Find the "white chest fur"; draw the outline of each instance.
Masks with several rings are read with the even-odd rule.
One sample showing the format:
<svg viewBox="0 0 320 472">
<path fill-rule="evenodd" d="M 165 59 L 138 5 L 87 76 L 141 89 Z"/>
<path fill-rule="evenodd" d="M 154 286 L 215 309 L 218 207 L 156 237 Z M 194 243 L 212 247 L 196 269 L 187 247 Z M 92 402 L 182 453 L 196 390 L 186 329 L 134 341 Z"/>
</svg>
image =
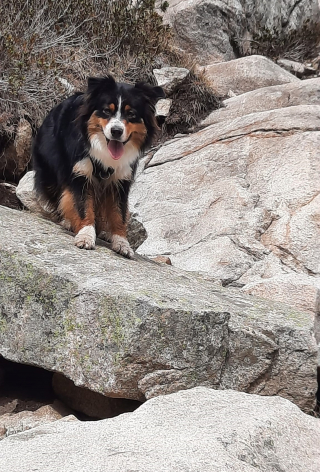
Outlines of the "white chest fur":
<svg viewBox="0 0 320 472">
<path fill-rule="evenodd" d="M 90 138 L 91 147 L 90 152 L 90 156 L 95 160 L 102 164 L 106 169 L 110 167 L 114 169 L 114 178 L 118 180 L 131 180 L 132 170 L 131 165 L 135 162 L 139 155 L 139 150 L 129 141 L 124 147 L 124 152 L 120 159 L 117 160 L 113 159 L 108 149 L 106 138 L 102 132 L 94 135 Z"/>
</svg>

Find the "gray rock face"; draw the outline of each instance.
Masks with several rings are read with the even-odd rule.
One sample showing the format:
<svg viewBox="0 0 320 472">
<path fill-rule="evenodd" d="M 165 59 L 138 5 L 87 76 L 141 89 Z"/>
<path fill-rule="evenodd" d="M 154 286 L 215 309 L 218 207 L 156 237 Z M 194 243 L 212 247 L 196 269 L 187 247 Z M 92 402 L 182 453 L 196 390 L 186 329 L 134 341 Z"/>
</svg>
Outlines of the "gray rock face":
<svg viewBox="0 0 320 472">
<path fill-rule="evenodd" d="M 236 40 L 242 45 L 255 34 L 271 31 L 276 35 L 281 31 L 286 32 L 299 29 L 308 19 L 315 22 L 319 19 L 319 5 L 318 0 L 301 0 L 295 2 L 291 0 L 185 0 L 169 0 L 169 8 L 164 16 L 165 20 L 172 25 L 178 46 L 194 56 L 198 63 L 203 64 L 215 61 L 227 61 L 235 59 L 234 40 Z"/>
<path fill-rule="evenodd" d="M 159 100 L 156 105 L 156 116 L 165 117 L 167 117 L 169 114 L 172 101 L 171 99 L 161 99 L 163 100 Z"/>
<path fill-rule="evenodd" d="M 254 282 L 265 283 L 267 278 L 284 275 L 288 284 L 288 273 L 297 288 L 298 274 L 302 275 L 298 291 L 301 296 L 299 306 L 307 308 L 314 313 L 319 313 L 320 241 L 319 219 L 320 167 L 319 154 L 320 134 L 319 127 L 320 105 L 300 105 L 286 108 L 254 113 L 214 124 L 194 134 L 179 140 L 179 146 L 174 143 L 162 147 L 154 156 L 146 169 L 139 177 L 132 194 L 132 203 L 147 231 L 149 236 L 139 249 L 140 254 L 149 255 L 168 255 L 174 266 L 191 271 L 200 271 L 219 279 L 225 284 L 235 283 L 241 286 Z M 277 299 L 291 304 L 293 300 L 289 290 L 277 290 Z M 305 291 L 307 280 L 310 290 Z"/>
<path fill-rule="evenodd" d="M 201 65 L 214 60 L 230 60 L 235 58 L 234 52 L 230 39 L 231 36 L 239 36 L 243 19 L 243 10 L 240 0 L 234 0 L 223 1 L 216 0 L 189 0 L 187 1 L 181 1 L 171 6 L 165 15 L 165 21 L 169 22 L 173 28 L 178 46 L 195 57 Z"/>
<path fill-rule="evenodd" d="M 55 472 L 59 470 L 70 472 L 102 471 L 107 472 L 139 471 L 148 472 L 252 472 L 256 471 L 271 472 L 318 472 L 320 465 L 320 424 L 318 420 L 304 414 L 293 404 L 278 397 L 267 398 L 230 391 L 216 391 L 201 387 L 150 400 L 133 413 L 125 414 L 111 420 L 85 423 L 67 423 L 60 421 L 3 440 L 0 444 L 0 454 L 3 472 L 16 472 L 36 470 L 43 472 Z"/>
<path fill-rule="evenodd" d="M 201 126 L 206 126 L 224 121 L 231 121 L 241 116 L 264 111 L 300 105 L 320 105 L 320 78 L 311 79 L 267 87 L 257 89 L 226 100 L 223 103 L 224 107 L 214 111 L 206 118 L 201 122 Z"/>
<path fill-rule="evenodd" d="M 290 399 L 306 411 L 313 407 L 316 387 L 317 348 L 312 332 L 313 321 L 309 315 L 281 305 L 232 292 L 196 275 L 179 271 L 171 267 L 141 260 L 128 260 L 99 245 L 95 251 L 83 252 L 73 246 L 72 237 L 53 223 L 30 214 L 0 207 L 0 297 L 1 303 L 0 326 L 0 354 L 9 360 L 36 365 L 61 373 L 73 380 L 77 386 L 83 386 L 112 397 L 121 397 L 139 400 L 200 385 L 225 389 L 229 388 L 265 395 L 280 395 Z"/>
<path fill-rule="evenodd" d="M 264 87 L 290 83 L 296 83 L 300 81 L 299 79 L 270 60 L 265 57 L 257 55 L 254 55 L 230 61 L 211 64 L 203 68 L 205 78 L 212 88 L 216 95 L 224 97 L 231 93 L 237 95 Z"/>
</svg>

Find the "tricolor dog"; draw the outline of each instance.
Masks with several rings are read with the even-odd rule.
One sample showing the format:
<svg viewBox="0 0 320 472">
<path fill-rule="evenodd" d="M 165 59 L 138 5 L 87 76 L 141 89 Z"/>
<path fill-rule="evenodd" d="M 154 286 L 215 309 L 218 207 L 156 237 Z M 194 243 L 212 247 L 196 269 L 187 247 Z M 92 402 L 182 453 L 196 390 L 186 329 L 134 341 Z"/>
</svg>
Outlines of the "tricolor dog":
<svg viewBox="0 0 320 472">
<path fill-rule="evenodd" d="M 128 194 L 134 178 L 139 156 L 150 144 L 157 129 L 155 114 L 155 103 L 165 95 L 162 89 L 145 83 L 139 83 L 132 85 L 116 82 L 111 75 L 101 78 L 89 78 L 86 92 L 73 95 L 52 109 L 45 119 L 36 136 L 33 148 L 33 159 L 35 174 L 35 184 L 38 194 L 49 203 L 70 226 L 75 235 L 75 245 L 80 248 L 93 249 L 95 245 L 96 235 L 103 232 L 111 243 L 113 250 L 129 258 L 134 254 L 127 240 Z"/>
</svg>

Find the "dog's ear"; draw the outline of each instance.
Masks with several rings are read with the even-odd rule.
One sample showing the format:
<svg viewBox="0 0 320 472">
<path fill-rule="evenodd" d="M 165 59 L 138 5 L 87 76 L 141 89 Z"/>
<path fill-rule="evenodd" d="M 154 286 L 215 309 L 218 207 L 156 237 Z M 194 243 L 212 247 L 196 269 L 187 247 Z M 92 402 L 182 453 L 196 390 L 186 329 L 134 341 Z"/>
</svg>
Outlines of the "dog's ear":
<svg viewBox="0 0 320 472">
<path fill-rule="evenodd" d="M 88 94 L 92 94 L 97 91 L 103 90 L 110 89 L 114 88 L 116 84 L 114 79 L 111 75 L 107 75 L 104 77 L 89 77 L 88 79 L 87 92 Z"/>
<path fill-rule="evenodd" d="M 161 87 L 157 86 L 153 86 L 147 83 L 143 82 L 140 82 L 135 84 L 135 88 L 141 91 L 146 98 L 153 104 L 155 105 L 159 99 L 165 98 L 165 93 L 163 89 Z"/>
</svg>

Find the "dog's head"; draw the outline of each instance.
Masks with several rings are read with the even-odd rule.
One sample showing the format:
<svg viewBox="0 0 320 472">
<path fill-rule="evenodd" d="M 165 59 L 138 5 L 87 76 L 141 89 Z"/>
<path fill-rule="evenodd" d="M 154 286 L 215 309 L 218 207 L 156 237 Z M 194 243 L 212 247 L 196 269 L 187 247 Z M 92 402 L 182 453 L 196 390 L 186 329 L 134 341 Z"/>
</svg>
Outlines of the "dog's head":
<svg viewBox="0 0 320 472">
<path fill-rule="evenodd" d="M 82 116 L 85 120 L 88 138 L 92 147 L 103 148 L 110 156 L 113 161 L 117 161 L 129 155 L 138 154 L 149 145 L 157 129 L 157 125 L 154 117 L 155 105 L 157 101 L 165 96 L 162 88 L 152 86 L 143 82 L 132 85 L 116 82 L 111 75 L 101 78 L 89 78 L 87 91 L 84 97 L 84 105 L 82 109 Z"/>
</svg>

